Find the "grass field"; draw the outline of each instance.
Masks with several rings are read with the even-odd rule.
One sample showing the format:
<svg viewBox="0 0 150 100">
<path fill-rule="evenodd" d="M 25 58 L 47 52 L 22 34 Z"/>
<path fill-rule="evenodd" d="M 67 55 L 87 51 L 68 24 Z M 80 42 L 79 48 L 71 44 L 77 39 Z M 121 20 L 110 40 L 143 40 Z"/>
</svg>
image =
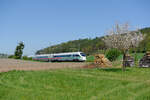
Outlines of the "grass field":
<svg viewBox="0 0 150 100">
<path fill-rule="evenodd" d="M 122 69 L 116 68 L 109 69 L 111 68 L 107 69 L 65 69 L 41 71 L 13 71 L 0 73 L 0 100 L 150 100 L 150 69 L 148 68 L 128 68 L 125 73 L 120 70 Z"/>
</svg>

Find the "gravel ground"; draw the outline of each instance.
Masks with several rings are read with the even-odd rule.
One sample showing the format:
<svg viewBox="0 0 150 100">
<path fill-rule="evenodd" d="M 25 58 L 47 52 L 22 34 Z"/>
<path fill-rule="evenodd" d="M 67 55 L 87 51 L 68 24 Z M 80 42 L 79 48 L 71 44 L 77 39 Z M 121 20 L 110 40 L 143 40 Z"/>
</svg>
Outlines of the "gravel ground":
<svg viewBox="0 0 150 100">
<path fill-rule="evenodd" d="M 84 62 L 66 62 L 56 63 L 46 62 L 42 62 L 26 61 L 21 60 L 7 59 L 0 59 L 0 72 L 6 72 L 12 70 L 42 70 L 53 69 L 68 68 L 80 68 L 86 65 L 88 64 Z"/>
</svg>

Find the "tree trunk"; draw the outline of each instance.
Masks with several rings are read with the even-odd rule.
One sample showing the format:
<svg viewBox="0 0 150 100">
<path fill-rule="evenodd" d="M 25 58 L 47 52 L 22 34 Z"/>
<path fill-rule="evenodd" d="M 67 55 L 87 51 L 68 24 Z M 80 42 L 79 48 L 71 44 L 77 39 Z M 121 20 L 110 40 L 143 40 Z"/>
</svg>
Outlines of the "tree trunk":
<svg viewBox="0 0 150 100">
<path fill-rule="evenodd" d="M 125 71 L 126 64 L 125 66 L 126 62 L 125 64 L 126 58 L 126 52 L 127 54 L 126 50 L 124 53 L 123 51 L 123 62 L 122 71 Z"/>
<path fill-rule="evenodd" d="M 134 55 L 134 66 L 136 66 L 137 58 L 137 52 L 135 48 Z"/>
</svg>

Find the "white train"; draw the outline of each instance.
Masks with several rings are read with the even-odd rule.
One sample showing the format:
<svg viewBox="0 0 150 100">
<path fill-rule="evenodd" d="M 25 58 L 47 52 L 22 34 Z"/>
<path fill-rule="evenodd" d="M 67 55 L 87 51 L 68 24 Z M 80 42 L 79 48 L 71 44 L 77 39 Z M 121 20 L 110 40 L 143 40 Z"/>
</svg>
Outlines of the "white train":
<svg viewBox="0 0 150 100">
<path fill-rule="evenodd" d="M 82 52 L 70 52 L 66 53 L 61 53 L 47 54 L 35 55 L 33 58 L 33 60 L 46 61 L 56 62 L 57 61 L 86 61 L 86 55 Z"/>
</svg>

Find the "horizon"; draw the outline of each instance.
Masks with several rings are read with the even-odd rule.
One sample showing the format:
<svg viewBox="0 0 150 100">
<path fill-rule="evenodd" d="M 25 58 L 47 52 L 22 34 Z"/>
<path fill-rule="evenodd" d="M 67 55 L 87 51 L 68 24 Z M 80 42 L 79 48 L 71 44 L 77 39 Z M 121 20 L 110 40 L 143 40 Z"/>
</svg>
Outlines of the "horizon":
<svg viewBox="0 0 150 100">
<path fill-rule="evenodd" d="M 149 9 L 150 9 L 149 5 L 150 1 L 148 0 L 131 0 L 133 1 L 128 0 L 124 1 L 116 0 L 100 0 L 102 1 L 97 0 L 93 1 L 87 0 L 79 1 L 81 0 L 72 1 L 74 0 L 66 0 L 62 1 L 58 0 L 53 1 L 51 0 L 1 0 L 0 3 L 0 12 L 1 10 L 0 19 L 0 53 L 13 54 L 17 45 L 21 41 L 25 43 L 24 55 L 32 55 L 38 50 L 54 45 L 72 40 L 82 39 L 87 38 L 92 38 L 104 36 L 106 31 L 112 28 L 116 21 L 123 23 L 128 22 L 133 30 L 137 27 L 142 28 L 150 27 L 149 17 L 150 17 Z"/>
</svg>

